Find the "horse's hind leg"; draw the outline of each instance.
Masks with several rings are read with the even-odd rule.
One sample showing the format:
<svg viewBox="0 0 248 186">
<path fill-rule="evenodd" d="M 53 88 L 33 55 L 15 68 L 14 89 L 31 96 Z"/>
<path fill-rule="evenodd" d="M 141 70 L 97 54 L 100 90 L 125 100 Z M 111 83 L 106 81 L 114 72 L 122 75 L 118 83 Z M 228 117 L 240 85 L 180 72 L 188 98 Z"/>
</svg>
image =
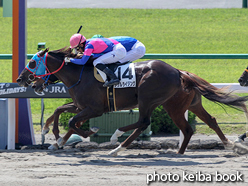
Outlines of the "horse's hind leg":
<svg viewBox="0 0 248 186">
<path fill-rule="evenodd" d="M 217 123 L 215 118 L 210 115 L 203 107 L 201 101 L 196 104 L 190 106 L 189 109 L 192 112 L 196 114 L 196 116 L 197 116 L 212 129 L 215 131 L 227 149 L 228 148 L 232 148 L 233 144 L 230 140 L 228 140 L 219 127 Z"/>
<path fill-rule="evenodd" d="M 184 153 L 191 138 L 193 134 L 193 130 L 191 126 L 190 126 L 188 122 L 185 118 L 184 113 L 168 112 L 168 113 L 173 121 L 174 121 L 175 125 L 180 129 L 184 136 L 184 138 L 180 148 L 179 149 L 178 153 L 180 154 L 184 154 Z"/>
<path fill-rule="evenodd" d="M 193 130 L 191 126 L 189 124 L 184 115 L 187 108 L 191 101 L 190 99 L 185 98 L 185 100 L 184 101 L 180 101 L 180 99 L 177 100 L 179 102 L 175 102 L 176 100 L 174 99 L 173 98 L 174 105 L 173 103 L 169 101 L 168 103 L 163 104 L 164 109 L 165 109 L 173 121 L 176 126 L 180 129 L 184 136 L 184 138 L 180 148 L 178 152 L 180 154 L 184 154 L 184 153 L 191 138 L 193 134 Z M 175 104 L 176 103 L 178 104 Z"/>
</svg>

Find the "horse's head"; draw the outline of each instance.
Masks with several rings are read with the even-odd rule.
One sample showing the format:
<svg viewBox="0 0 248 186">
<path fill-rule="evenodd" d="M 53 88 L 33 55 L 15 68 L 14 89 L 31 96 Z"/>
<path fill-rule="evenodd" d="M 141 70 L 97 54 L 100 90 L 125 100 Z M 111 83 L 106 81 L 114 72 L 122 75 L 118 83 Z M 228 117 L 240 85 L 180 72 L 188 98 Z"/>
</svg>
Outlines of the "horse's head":
<svg viewBox="0 0 248 186">
<path fill-rule="evenodd" d="M 54 75 L 49 75 L 51 76 L 47 76 L 43 78 L 39 78 L 35 81 L 33 82 L 31 87 L 36 91 L 36 92 L 41 93 L 48 85 L 57 83 L 59 81 L 57 77 Z"/>
<path fill-rule="evenodd" d="M 238 80 L 241 86 L 248 86 L 248 67 L 247 67 L 242 74 Z"/>
<path fill-rule="evenodd" d="M 45 80 L 41 78 L 38 78 L 37 80 L 33 82 L 31 87 L 35 90 L 35 92 L 41 93 L 43 90 L 44 89 L 45 89 L 47 85 L 45 84 Z"/>
<path fill-rule="evenodd" d="M 44 51 L 39 52 L 34 55 L 27 65 L 23 70 L 17 79 L 17 82 L 19 86 L 23 86 L 26 87 L 31 84 L 31 83 L 37 79 L 36 75 L 40 75 L 45 73 L 46 68 L 44 64 L 45 62 L 45 58 L 47 53 L 49 49 L 45 49 Z M 41 65 L 42 64 L 44 65 Z"/>
</svg>

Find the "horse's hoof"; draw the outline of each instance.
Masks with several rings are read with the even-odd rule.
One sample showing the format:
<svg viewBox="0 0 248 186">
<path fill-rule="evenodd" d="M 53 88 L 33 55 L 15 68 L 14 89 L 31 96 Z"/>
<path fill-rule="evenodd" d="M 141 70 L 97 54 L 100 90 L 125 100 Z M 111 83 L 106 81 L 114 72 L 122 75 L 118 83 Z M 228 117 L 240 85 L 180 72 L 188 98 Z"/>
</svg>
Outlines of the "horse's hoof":
<svg viewBox="0 0 248 186">
<path fill-rule="evenodd" d="M 234 146 L 234 142 L 233 142 L 229 140 L 228 140 L 226 144 L 224 144 L 225 149 L 228 150 L 233 150 Z"/>
<path fill-rule="evenodd" d="M 234 153 L 241 155 L 243 155 L 248 154 L 248 147 L 244 145 L 241 143 L 235 143 L 234 148 L 233 149 Z"/>
<path fill-rule="evenodd" d="M 46 135 L 49 131 L 51 129 L 48 128 L 46 129 L 42 129 L 42 135 Z"/>
<path fill-rule="evenodd" d="M 238 138 L 233 142 L 238 143 L 242 143 L 244 141 L 240 138 Z"/>
<path fill-rule="evenodd" d="M 116 157 L 118 155 L 118 151 L 116 151 L 116 149 L 113 150 L 108 153 L 109 156 Z"/>
<path fill-rule="evenodd" d="M 61 138 L 58 138 L 57 143 L 58 147 L 61 147 L 59 148 L 63 147 L 64 143 L 64 142 L 63 138 L 59 137 Z"/>
<path fill-rule="evenodd" d="M 92 127 L 91 126 L 90 130 L 95 133 L 97 133 L 99 131 L 99 127 L 94 127 L 96 126 Z"/>
<path fill-rule="evenodd" d="M 108 153 L 109 157 L 110 156 L 116 157 L 118 154 L 118 152 L 126 150 L 126 147 L 122 147 L 120 143 L 120 145 L 118 147 Z"/>
<path fill-rule="evenodd" d="M 48 149 L 49 150 L 58 150 L 59 147 L 58 147 L 57 143 L 54 144 L 49 146 Z"/>
</svg>

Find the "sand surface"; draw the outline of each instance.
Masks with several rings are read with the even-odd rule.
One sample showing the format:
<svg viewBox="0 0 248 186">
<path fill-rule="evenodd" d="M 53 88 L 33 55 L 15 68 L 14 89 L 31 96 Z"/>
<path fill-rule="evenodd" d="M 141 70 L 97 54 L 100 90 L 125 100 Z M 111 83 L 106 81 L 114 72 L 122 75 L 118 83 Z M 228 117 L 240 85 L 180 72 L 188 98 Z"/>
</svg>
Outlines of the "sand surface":
<svg viewBox="0 0 248 186">
<path fill-rule="evenodd" d="M 52 150 L 0 150 L 0 185 L 3 186 L 42 186 L 46 185 L 59 186 L 67 185 L 78 186 L 94 185 L 108 186 L 125 185 L 130 186 L 145 185 L 149 182 L 152 185 L 161 185 L 165 184 L 176 185 L 205 185 L 209 184 L 214 185 L 248 185 L 248 162 L 247 155 L 237 155 L 232 150 L 216 149 L 200 150 L 202 149 L 192 150 L 187 149 L 184 155 L 178 155 L 176 149 L 155 149 L 151 150 L 147 149 L 130 149 L 120 152 L 118 157 L 111 157 L 107 155 L 110 150 L 106 149 L 79 149 L 73 148 L 73 149 L 50 151 Z M 53 136 L 46 137 L 46 142 L 53 142 Z"/>
</svg>

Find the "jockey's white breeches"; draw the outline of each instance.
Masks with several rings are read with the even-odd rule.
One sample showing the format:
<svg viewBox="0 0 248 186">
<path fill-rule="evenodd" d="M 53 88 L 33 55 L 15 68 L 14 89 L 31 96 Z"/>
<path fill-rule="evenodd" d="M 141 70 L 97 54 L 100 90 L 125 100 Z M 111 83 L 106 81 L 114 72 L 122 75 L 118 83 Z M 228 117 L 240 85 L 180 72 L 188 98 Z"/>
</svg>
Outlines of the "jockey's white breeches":
<svg viewBox="0 0 248 186">
<path fill-rule="evenodd" d="M 96 66 L 98 64 L 109 64 L 114 63 L 121 60 L 121 59 L 125 57 L 127 52 L 126 51 L 125 47 L 120 43 L 119 43 L 115 45 L 112 51 L 108 52 L 109 53 L 104 54 L 93 61 L 93 65 Z"/>
<path fill-rule="evenodd" d="M 136 60 L 139 59 L 145 55 L 146 49 L 144 45 L 144 44 L 139 41 L 137 41 L 133 46 L 131 50 L 127 52 L 126 56 L 123 59 L 119 60 L 122 64 L 123 63 L 129 61 L 131 62 Z"/>
</svg>

